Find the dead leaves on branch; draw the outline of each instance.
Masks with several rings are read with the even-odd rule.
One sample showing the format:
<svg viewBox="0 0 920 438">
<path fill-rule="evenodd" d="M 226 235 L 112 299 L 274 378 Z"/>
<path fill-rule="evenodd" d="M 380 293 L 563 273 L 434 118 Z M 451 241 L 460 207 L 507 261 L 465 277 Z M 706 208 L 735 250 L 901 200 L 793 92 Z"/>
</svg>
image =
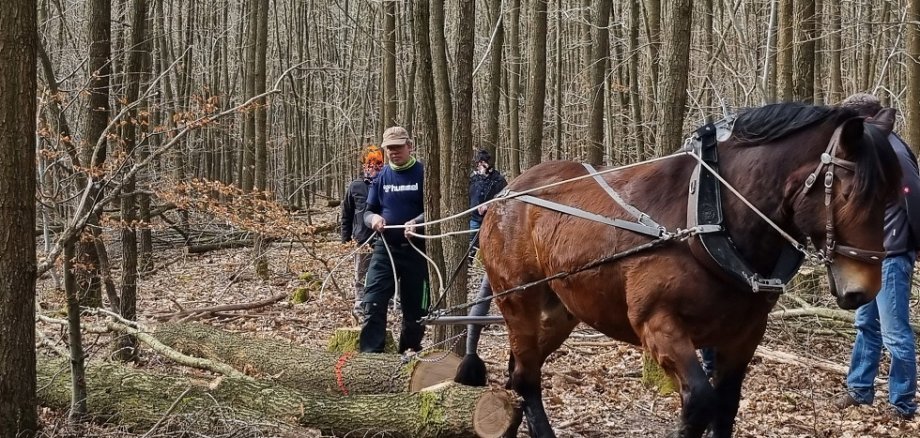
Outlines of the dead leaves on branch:
<svg viewBox="0 0 920 438">
<path fill-rule="evenodd" d="M 272 239 L 311 240 L 320 228 L 324 229 L 329 227 L 319 227 L 307 224 L 293 215 L 286 206 L 274 200 L 270 191 L 255 191 L 247 192 L 234 186 L 215 181 L 196 179 L 189 182 L 179 183 L 168 190 L 156 192 L 162 201 L 175 204 L 179 209 L 211 215 L 225 220 L 227 225 L 257 233 Z"/>
</svg>

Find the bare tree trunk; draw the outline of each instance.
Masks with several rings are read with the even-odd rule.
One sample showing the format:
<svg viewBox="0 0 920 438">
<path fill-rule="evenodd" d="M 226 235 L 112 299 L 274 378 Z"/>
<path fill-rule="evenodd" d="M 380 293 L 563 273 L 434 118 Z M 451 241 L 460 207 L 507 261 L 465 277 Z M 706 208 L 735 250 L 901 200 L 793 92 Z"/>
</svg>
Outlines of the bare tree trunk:
<svg viewBox="0 0 920 438">
<path fill-rule="evenodd" d="M 633 134 L 639 161 L 646 159 L 649 154 L 645 147 L 644 121 L 643 116 L 642 107 L 644 103 L 640 95 L 639 84 L 641 80 L 639 73 L 639 65 L 640 61 L 638 56 L 632 55 L 628 62 L 628 66 L 630 81 L 630 104 L 632 111 L 632 126 Z M 629 13 L 630 17 L 629 28 L 629 41 L 628 45 L 629 53 L 636 54 L 639 47 L 640 11 L 639 2 L 634 1 L 629 3 Z"/>
<path fill-rule="evenodd" d="M 495 157 L 495 162 L 499 161 L 497 153 L 499 149 L 500 131 L 499 121 L 500 115 L 500 105 L 503 63 L 502 65 L 502 55 L 504 43 L 504 20 L 501 14 L 501 1 L 493 1 L 489 3 L 489 20 L 495 23 L 494 37 L 489 48 L 490 64 L 488 87 L 488 98 L 486 114 L 486 130 L 484 146 Z"/>
<path fill-rule="evenodd" d="M 829 35 L 828 65 L 827 67 L 830 73 L 830 89 L 828 97 L 828 101 L 835 104 L 840 102 L 843 98 L 843 89 L 841 73 L 842 66 L 841 59 L 841 10 L 840 2 L 832 0 L 829 3 L 830 10 L 828 15 L 829 27 L 828 31 Z"/>
<path fill-rule="evenodd" d="M 459 176 L 466 174 L 472 147 L 472 132 L 473 60 L 475 37 L 475 1 L 460 2 L 456 57 L 453 100 L 455 104 L 453 134 L 451 141 L 450 156 L 451 174 L 455 176 L 450 182 L 450 195 L 451 213 L 463 211 L 469 206 L 469 180 Z M 460 234 L 448 237 L 444 244 L 446 266 L 459 266 L 459 270 L 453 283 L 448 285 L 447 306 L 454 306 L 467 302 L 468 280 L 468 272 L 466 258 L 469 239 L 467 235 Z M 468 228 L 468 217 L 464 216 L 446 223 L 446 231 L 458 231 Z M 443 339 L 435 339 L 438 343 L 461 333 L 466 328 L 460 325 L 448 325 Z M 462 355 L 465 351 L 465 347 L 457 343 L 455 352 Z"/>
<path fill-rule="evenodd" d="M 519 14 L 521 9 L 521 0 L 510 0 L 510 6 L 507 15 L 509 22 L 510 67 L 508 71 L 509 95 L 507 101 L 509 120 L 510 163 L 508 169 L 508 173 L 511 178 L 515 177 L 521 173 L 521 166 L 520 113 L 520 100 L 521 94 L 520 85 L 521 67 Z"/>
<path fill-rule="evenodd" d="M 793 81 L 794 61 L 794 7 L 793 0 L 778 0 L 780 3 L 778 24 L 777 31 L 777 57 L 778 97 L 784 101 L 791 101 L 794 97 L 794 85 Z"/>
<path fill-rule="evenodd" d="M 136 185 L 135 178 L 131 177 L 124 182 L 124 194 L 121 204 L 121 211 L 123 226 L 121 230 L 122 250 L 122 290 L 119 299 L 119 313 L 127 320 L 136 320 L 136 313 L 138 266 L 138 252 L 136 223 L 137 217 L 137 207 L 135 191 Z M 131 29 L 131 36 L 125 73 L 125 79 L 127 86 L 126 101 L 130 104 L 138 100 L 140 87 L 146 67 L 147 39 L 146 31 L 147 15 L 147 0 L 134 0 L 132 8 Z M 138 109 L 130 109 L 128 116 L 129 123 L 125 124 L 122 130 L 126 159 L 129 163 L 134 161 L 137 125 L 139 124 Z M 116 357 L 125 361 L 136 359 L 136 338 L 126 335 L 117 337 L 115 345 Z"/>
<path fill-rule="evenodd" d="M 907 133 L 906 140 L 915 153 L 920 155 L 920 0 L 910 0 L 909 11 L 907 15 L 907 61 L 907 122 Z"/>
<path fill-rule="evenodd" d="M 546 90 L 546 70 L 547 56 L 546 52 L 547 34 L 547 0 L 534 0 L 531 19 L 529 57 L 528 55 L 530 77 L 528 94 L 526 100 L 526 126 L 525 131 L 527 140 L 524 161 L 524 167 L 529 168 L 541 162 L 542 158 L 542 149 L 544 114 Z"/>
<path fill-rule="evenodd" d="M 111 2 L 107 0 L 90 0 L 88 6 L 88 16 L 87 32 L 90 43 L 88 61 L 88 66 L 91 77 L 89 82 L 85 129 L 81 142 L 82 160 L 90 169 L 100 167 L 105 163 L 107 150 L 106 141 L 103 137 L 108 122 L 109 112 L 109 82 L 111 74 Z M 101 285 L 98 273 L 98 258 L 93 241 L 81 240 L 78 246 L 77 256 L 80 266 L 85 267 L 78 276 L 79 288 L 83 293 L 81 300 L 82 304 L 95 307 L 101 305 Z M 87 202 L 94 203 L 101 194 L 101 187 L 94 183 L 87 194 Z M 97 215 L 93 215 L 86 224 L 91 227 L 98 225 L 99 219 Z M 94 181 L 98 177 L 91 177 Z M 100 145 L 97 151 L 96 144 Z"/>
<path fill-rule="evenodd" d="M 431 0 L 429 9 L 430 19 L 430 40 L 432 59 L 432 68 L 434 80 L 436 110 L 438 125 L 440 155 L 442 159 L 440 165 L 441 181 L 451 181 L 455 178 L 462 178 L 465 172 L 458 175 L 452 175 L 449 160 L 453 146 L 449 143 L 452 138 L 453 109 L 450 79 L 446 55 L 447 50 L 444 34 L 444 0 Z M 450 212 L 449 195 L 441 198 L 442 212 Z"/>
<path fill-rule="evenodd" d="M 661 154 L 668 154 L 678 149 L 681 145 L 683 126 L 687 97 L 687 87 L 689 71 L 689 56 L 691 36 L 690 32 L 692 20 L 692 0 L 677 0 L 672 3 L 670 20 L 671 26 L 667 27 L 665 52 L 663 58 L 663 65 L 667 67 L 663 72 L 659 92 L 659 103 L 657 137 Z"/>
<path fill-rule="evenodd" d="M 0 228 L 5 236 L 0 241 L 0 310 L 0 388 L 3 400 L 0 404 L 0 437 L 31 437 L 39 430 L 36 406 L 35 308 L 36 254 L 34 232 L 36 221 L 36 85 L 37 7 L 35 0 L 13 0 L 5 2 L 0 17 L 0 63 L 3 67 L 0 71 Z"/>
<path fill-rule="evenodd" d="M 605 79 L 609 71 L 608 57 L 609 49 L 609 32 L 608 28 L 611 8 L 611 0 L 598 0 L 597 4 L 596 27 L 594 42 L 594 52 L 590 61 L 591 65 L 592 78 L 589 99 L 591 103 L 591 111 L 588 132 L 588 147 L 586 161 L 594 165 L 601 165 L 603 161 L 604 131 L 604 89 Z"/>
<path fill-rule="evenodd" d="M 798 50 L 796 54 L 794 98 L 809 103 L 814 102 L 814 93 L 815 59 L 816 54 L 815 45 L 816 24 L 815 9 L 815 0 L 795 0 L 797 6 L 796 21 L 797 33 L 799 37 Z"/>
<path fill-rule="evenodd" d="M 415 38 L 415 49 L 418 66 L 416 73 L 420 121 L 414 134 L 419 144 L 424 145 L 422 158 L 426 164 L 424 188 L 426 214 L 433 218 L 441 218 L 441 193 L 439 133 L 436 109 L 429 26 L 428 2 L 413 2 L 413 19 Z M 426 242 L 426 251 L 441 272 L 445 272 L 444 250 L 440 238 Z M 441 234 L 441 224 L 426 225 L 426 232 L 430 234 Z M 431 277 L 432 291 L 440 291 L 445 286 L 438 283 L 436 276 Z"/>
<path fill-rule="evenodd" d="M 389 2 L 384 2 L 384 26 L 383 30 L 384 34 L 383 39 L 384 43 L 383 62 L 383 97 L 384 101 L 383 112 L 384 128 L 397 125 L 397 105 L 398 103 L 396 85 L 396 65 L 397 61 L 396 46 L 396 3 L 391 1 Z"/>
</svg>

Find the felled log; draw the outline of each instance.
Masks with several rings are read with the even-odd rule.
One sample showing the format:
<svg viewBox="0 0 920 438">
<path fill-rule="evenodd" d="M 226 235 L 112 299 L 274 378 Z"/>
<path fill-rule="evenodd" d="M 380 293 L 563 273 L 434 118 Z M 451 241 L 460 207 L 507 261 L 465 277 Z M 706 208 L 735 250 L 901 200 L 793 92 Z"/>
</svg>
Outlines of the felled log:
<svg viewBox="0 0 920 438">
<path fill-rule="evenodd" d="M 333 353 L 301 347 L 270 339 L 259 339 L 216 329 L 206 325 L 170 323 L 157 326 L 156 336 L 162 343 L 183 353 L 222 362 L 257 378 L 269 376 L 276 382 L 300 390 L 342 395 L 411 392 L 452 379 L 460 360 L 457 356 L 449 352 L 432 352 L 404 363 L 400 355 L 390 354 Z"/>
<path fill-rule="evenodd" d="M 103 364 L 91 363 L 86 370 L 89 416 L 97 421 L 121 425 L 135 432 L 142 432 L 169 424 L 187 431 L 210 432 L 216 428 L 226 430 L 227 424 L 268 426 L 276 428 L 297 426 L 318 429 L 327 435 L 413 437 L 499 437 L 509 427 L 513 410 L 513 399 L 507 391 L 476 388 L 450 384 L 415 393 L 368 395 L 342 397 L 298 391 L 281 385 L 238 378 L 222 378 L 207 382 L 173 376 L 148 373 L 111 363 Z M 66 360 L 38 356 L 38 397 L 41 405 L 65 411 L 70 405 L 70 370 Z"/>
</svg>

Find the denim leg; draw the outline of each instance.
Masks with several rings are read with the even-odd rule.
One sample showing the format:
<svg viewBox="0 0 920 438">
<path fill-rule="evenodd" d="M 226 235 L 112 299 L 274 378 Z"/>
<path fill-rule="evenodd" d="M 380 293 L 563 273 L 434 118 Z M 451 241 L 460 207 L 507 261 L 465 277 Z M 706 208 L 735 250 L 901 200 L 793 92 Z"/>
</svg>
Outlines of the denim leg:
<svg viewBox="0 0 920 438">
<path fill-rule="evenodd" d="M 914 335 L 909 323 L 909 304 L 911 281 L 914 257 L 907 255 L 886 258 L 883 263 L 883 286 L 876 300 L 880 319 L 882 340 L 891 357 L 891 364 L 889 378 L 889 402 L 902 414 L 915 414 L 917 407 L 915 399 L 917 372 Z"/>
<path fill-rule="evenodd" d="M 367 274 L 372 254 L 370 253 L 359 250 L 355 255 L 355 305 L 358 306 L 363 301 L 367 279 Z"/>
<path fill-rule="evenodd" d="M 874 399 L 874 380 L 878 372 L 882 345 L 879 318 L 879 313 L 876 299 L 860 307 L 855 313 L 855 324 L 857 331 L 856 339 L 851 357 L 850 366 L 846 381 L 849 394 L 860 404 L 871 404 Z"/>
</svg>

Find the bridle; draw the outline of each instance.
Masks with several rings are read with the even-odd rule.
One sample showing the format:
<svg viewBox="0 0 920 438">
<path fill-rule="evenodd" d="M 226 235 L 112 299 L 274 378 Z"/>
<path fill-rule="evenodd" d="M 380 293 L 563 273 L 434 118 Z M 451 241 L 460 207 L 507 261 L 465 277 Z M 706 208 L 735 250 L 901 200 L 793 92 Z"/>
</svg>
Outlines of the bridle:
<svg viewBox="0 0 920 438">
<path fill-rule="evenodd" d="M 832 264 L 834 255 L 837 254 L 863 262 L 880 264 L 886 255 L 885 251 L 874 251 L 838 244 L 835 238 L 834 216 L 832 205 L 834 180 L 837 168 L 842 168 L 855 174 L 855 163 L 836 156 L 842 131 L 847 121 L 838 126 L 835 130 L 824 153 L 821 154 L 820 161 L 816 169 L 806 179 L 804 185 L 798 197 L 803 197 L 807 195 L 823 171 L 824 175 L 824 188 L 825 196 L 824 203 L 826 210 L 826 239 L 824 248 L 818 251 L 817 258 L 826 266 Z"/>
</svg>

